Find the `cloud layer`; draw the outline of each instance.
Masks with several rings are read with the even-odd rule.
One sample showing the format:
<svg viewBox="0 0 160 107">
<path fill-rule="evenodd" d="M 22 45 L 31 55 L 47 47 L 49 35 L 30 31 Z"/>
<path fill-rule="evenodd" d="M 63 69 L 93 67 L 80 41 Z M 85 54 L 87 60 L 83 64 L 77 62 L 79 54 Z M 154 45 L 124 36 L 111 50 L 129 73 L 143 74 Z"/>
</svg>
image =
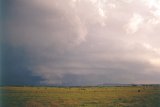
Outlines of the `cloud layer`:
<svg viewBox="0 0 160 107">
<path fill-rule="evenodd" d="M 27 70 L 33 76 L 37 76 L 41 78 L 37 83 L 50 85 L 55 84 L 89 85 L 94 85 L 104 83 L 160 83 L 160 78 L 159 80 L 160 72 L 159 70 L 160 66 L 160 47 L 159 39 L 160 30 L 159 32 L 160 24 L 160 1 L 146 0 L 102 0 L 66 0 L 68 1 L 60 0 L 44 0 L 46 1 L 38 0 L 17 0 L 11 1 L 9 0 L 5 3 L 7 7 L 5 11 L 4 18 L 5 35 L 4 40 L 5 40 L 4 47 L 8 46 L 14 51 L 5 50 L 6 56 L 13 60 L 8 60 L 4 58 L 5 64 L 5 72 L 12 72 L 16 78 L 19 73 L 16 72 L 20 70 L 19 68 L 23 68 L 20 74 L 25 77 L 23 69 Z M 14 69 L 8 69 L 6 65 L 10 62 L 16 62 L 11 64 Z M 21 53 L 27 58 L 23 59 L 18 56 Z M 19 60 L 17 60 L 11 57 L 17 56 Z M 11 75 L 11 73 L 6 73 L 6 75 Z M 14 82 L 14 78 L 10 80 Z M 20 64 L 22 60 L 23 64 Z"/>
</svg>

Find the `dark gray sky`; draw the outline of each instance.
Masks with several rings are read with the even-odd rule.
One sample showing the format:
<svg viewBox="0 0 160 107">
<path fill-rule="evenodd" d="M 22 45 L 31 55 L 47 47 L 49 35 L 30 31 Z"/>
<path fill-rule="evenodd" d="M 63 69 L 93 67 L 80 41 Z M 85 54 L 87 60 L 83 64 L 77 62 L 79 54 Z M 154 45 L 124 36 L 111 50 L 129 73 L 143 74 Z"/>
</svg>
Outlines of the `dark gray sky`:
<svg viewBox="0 0 160 107">
<path fill-rule="evenodd" d="M 160 83 L 160 4 L 160 0 L 6 0 L 3 4 L 3 19 L 4 25 L 3 40 L 3 78 L 5 84 L 43 84 L 47 85 L 60 84 L 85 85 L 92 85 L 104 83 Z"/>
</svg>

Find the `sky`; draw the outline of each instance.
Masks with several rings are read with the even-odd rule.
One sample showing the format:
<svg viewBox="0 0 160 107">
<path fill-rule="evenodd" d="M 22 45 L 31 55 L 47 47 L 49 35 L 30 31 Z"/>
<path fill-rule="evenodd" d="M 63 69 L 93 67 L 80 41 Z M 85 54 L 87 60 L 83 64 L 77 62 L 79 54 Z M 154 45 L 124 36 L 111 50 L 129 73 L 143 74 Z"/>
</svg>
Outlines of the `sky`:
<svg viewBox="0 0 160 107">
<path fill-rule="evenodd" d="M 10 85 L 94 85 L 108 83 L 143 84 L 160 84 L 160 15 L 160 0 L 4 0 L 2 3 L 2 18 L 3 24 L 2 47 L 2 74 L 3 84 Z"/>
</svg>

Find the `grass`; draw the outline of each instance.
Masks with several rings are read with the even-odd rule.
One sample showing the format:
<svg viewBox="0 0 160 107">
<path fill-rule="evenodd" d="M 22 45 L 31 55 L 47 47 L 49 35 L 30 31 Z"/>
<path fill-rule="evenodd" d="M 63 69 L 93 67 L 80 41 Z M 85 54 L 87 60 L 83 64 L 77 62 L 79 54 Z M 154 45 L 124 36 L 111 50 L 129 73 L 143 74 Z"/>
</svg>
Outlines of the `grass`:
<svg viewBox="0 0 160 107">
<path fill-rule="evenodd" d="M 133 87 L 129 86 L 131 87 L 58 87 L 7 87 L 0 87 L 0 91 L 3 91 L 0 95 L 2 102 L 2 107 L 160 107 L 160 87 L 151 86 L 149 87 L 137 86 Z M 140 92 L 137 91 L 140 90 Z"/>
</svg>

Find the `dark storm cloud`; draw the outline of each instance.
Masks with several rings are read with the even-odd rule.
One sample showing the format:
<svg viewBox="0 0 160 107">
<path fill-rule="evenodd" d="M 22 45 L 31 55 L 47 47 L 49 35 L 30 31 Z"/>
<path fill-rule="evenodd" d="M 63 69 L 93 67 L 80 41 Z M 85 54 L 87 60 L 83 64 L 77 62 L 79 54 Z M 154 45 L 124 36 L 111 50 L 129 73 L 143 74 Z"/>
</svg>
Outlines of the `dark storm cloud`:
<svg viewBox="0 0 160 107">
<path fill-rule="evenodd" d="M 5 4 L 7 8 L 4 11 L 4 25 L 5 29 L 4 38 L 5 55 L 4 62 L 4 73 L 6 77 L 11 78 L 5 81 L 14 81 L 11 83 L 31 83 L 31 81 L 38 84 L 52 84 L 93 85 L 101 83 L 160 83 L 160 80 L 157 75 L 160 75 L 159 69 L 160 65 L 160 59 L 158 58 L 160 53 L 158 39 L 159 18 L 158 13 L 160 10 L 154 1 L 151 5 L 149 0 L 145 1 L 141 0 L 140 1 L 130 0 L 127 1 L 123 0 L 118 1 L 104 0 L 70 0 L 66 1 L 62 0 L 57 1 L 55 0 L 17 0 L 11 1 L 7 0 Z M 17 79 L 16 77 L 23 77 Z M 8 45 L 9 49 L 7 50 Z M 150 35 L 154 34 L 154 36 Z"/>
</svg>

